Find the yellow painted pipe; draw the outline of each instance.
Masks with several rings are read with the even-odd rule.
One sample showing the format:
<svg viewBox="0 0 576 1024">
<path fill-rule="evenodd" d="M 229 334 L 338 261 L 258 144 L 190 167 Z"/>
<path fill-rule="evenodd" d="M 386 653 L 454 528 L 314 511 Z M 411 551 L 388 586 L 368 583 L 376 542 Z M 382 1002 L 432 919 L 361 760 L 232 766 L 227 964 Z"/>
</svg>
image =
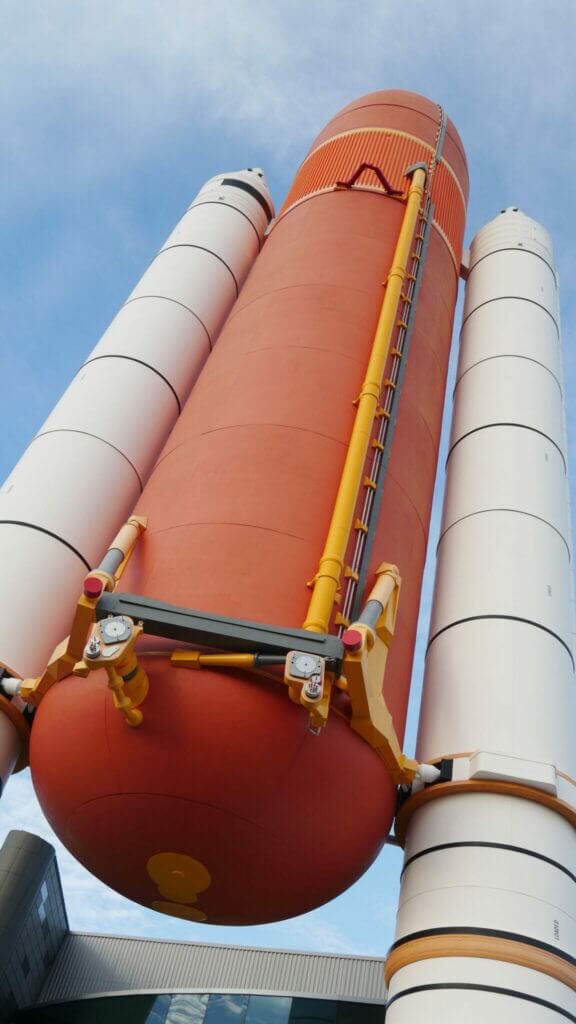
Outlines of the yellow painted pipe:
<svg viewBox="0 0 576 1024">
<path fill-rule="evenodd" d="M 120 549 L 124 555 L 123 561 L 119 566 L 114 575 L 115 580 L 119 581 L 133 552 L 135 546 L 142 533 L 147 529 L 147 517 L 132 515 L 121 529 L 110 546 L 111 548 Z"/>
<path fill-rule="evenodd" d="M 389 274 L 386 283 L 386 289 L 367 370 L 358 403 L 356 415 L 324 550 L 312 586 L 313 591 L 304 625 L 305 629 L 317 632 L 327 632 L 339 587 L 359 492 L 370 442 L 392 336 L 396 322 L 397 310 L 412 248 L 413 240 L 426 180 L 426 170 L 418 167 L 413 173 L 407 197 L 404 215 Z"/>
<path fill-rule="evenodd" d="M 225 667 L 252 668 L 256 662 L 256 655 L 248 653 L 228 653 L 206 654 L 196 650 L 184 649 L 174 651 L 170 659 L 172 664 L 178 667 L 190 668 L 211 667 Z"/>
</svg>

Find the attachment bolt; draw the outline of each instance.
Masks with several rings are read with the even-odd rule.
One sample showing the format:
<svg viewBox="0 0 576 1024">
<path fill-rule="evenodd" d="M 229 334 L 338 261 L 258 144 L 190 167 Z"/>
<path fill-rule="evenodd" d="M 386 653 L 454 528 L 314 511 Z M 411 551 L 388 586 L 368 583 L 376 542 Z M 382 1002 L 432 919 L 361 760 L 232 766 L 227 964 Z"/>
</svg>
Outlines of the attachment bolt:
<svg viewBox="0 0 576 1024">
<path fill-rule="evenodd" d="M 100 647 L 100 643 L 96 635 L 93 635 L 90 640 L 86 647 L 85 652 L 85 657 L 92 659 L 99 657 L 101 648 Z"/>
<path fill-rule="evenodd" d="M 304 695 L 311 700 L 318 700 L 322 695 L 322 685 L 320 675 L 312 675 L 303 687 Z"/>
</svg>

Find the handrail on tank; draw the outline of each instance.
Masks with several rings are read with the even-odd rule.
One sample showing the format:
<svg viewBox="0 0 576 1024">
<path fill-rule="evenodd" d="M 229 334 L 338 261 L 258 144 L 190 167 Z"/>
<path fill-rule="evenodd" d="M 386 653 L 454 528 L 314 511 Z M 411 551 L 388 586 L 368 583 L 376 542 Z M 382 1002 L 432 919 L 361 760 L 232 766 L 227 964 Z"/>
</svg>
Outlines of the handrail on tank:
<svg viewBox="0 0 576 1024">
<path fill-rule="evenodd" d="M 311 582 L 312 594 L 303 628 L 315 632 L 328 632 L 333 607 L 336 600 L 368 451 L 395 322 L 397 308 L 406 274 L 414 234 L 428 173 L 423 165 L 407 170 L 411 177 L 403 219 L 386 284 L 386 288 L 366 374 L 357 405 L 357 411 L 324 548 L 316 574 Z"/>
</svg>

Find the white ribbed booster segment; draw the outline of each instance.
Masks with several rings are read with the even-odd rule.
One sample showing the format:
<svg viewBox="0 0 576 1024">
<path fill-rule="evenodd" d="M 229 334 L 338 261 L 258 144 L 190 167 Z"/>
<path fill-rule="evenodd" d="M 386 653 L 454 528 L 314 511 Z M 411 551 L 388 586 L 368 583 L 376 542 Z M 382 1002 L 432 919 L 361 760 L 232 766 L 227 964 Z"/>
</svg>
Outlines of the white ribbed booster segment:
<svg viewBox="0 0 576 1024">
<path fill-rule="evenodd" d="M 484 793 L 465 783 L 456 794 L 437 783 L 435 799 L 416 801 L 408 823 L 396 941 L 389 963 L 398 965 L 390 980 L 387 1024 L 426 1022 L 481 1024 L 490 1021 L 554 1024 L 563 1018 L 576 1022 L 576 833 L 571 821 L 554 807 L 555 779 L 562 787 L 562 800 L 576 807 L 576 786 L 556 773 L 576 779 L 576 691 L 574 671 L 571 546 L 556 275 L 550 238 L 542 228 L 519 211 L 508 209 L 478 233 L 471 249 L 435 589 L 417 751 L 418 761 L 453 761 L 453 779 L 468 777 L 467 756 L 480 751 L 504 757 L 473 758 L 469 775 L 509 786 Z M 552 805 L 514 795 L 512 782 L 532 778 L 532 796 L 552 797 Z"/>
<path fill-rule="evenodd" d="M 273 211 L 271 199 L 261 171 L 251 169 L 213 178 L 201 190 L 2 487 L 0 499 L 0 664 L 17 676 L 34 676 L 42 671 L 55 645 L 68 634 L 71 617 L 87 570 L 96 565 L 133 506 L 257 254 Z"/>
</svg>

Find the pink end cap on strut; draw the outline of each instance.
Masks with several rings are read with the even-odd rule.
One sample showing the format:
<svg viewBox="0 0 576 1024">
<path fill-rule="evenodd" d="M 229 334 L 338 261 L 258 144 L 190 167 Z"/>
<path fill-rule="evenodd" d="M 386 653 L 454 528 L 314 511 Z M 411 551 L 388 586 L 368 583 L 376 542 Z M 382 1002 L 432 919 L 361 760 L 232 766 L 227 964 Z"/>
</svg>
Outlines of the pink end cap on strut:
<svg viewBox="0 0 576 1024">
<path fill-rule="evenodd" d="M 87 576 L 84 581 L 83 590 L 85 596 L 93 599 L 98 598 L 102 593 L 104 589 L 104 583 L 97 577 Z"/>
<path fill-rule="evenodd" d="M 357 652 L 362 647 L 363 637 L 359 631 L 354 629 L 347 629 L 342 636 L 342 641 L 347 652 Z"/>
</svg>

